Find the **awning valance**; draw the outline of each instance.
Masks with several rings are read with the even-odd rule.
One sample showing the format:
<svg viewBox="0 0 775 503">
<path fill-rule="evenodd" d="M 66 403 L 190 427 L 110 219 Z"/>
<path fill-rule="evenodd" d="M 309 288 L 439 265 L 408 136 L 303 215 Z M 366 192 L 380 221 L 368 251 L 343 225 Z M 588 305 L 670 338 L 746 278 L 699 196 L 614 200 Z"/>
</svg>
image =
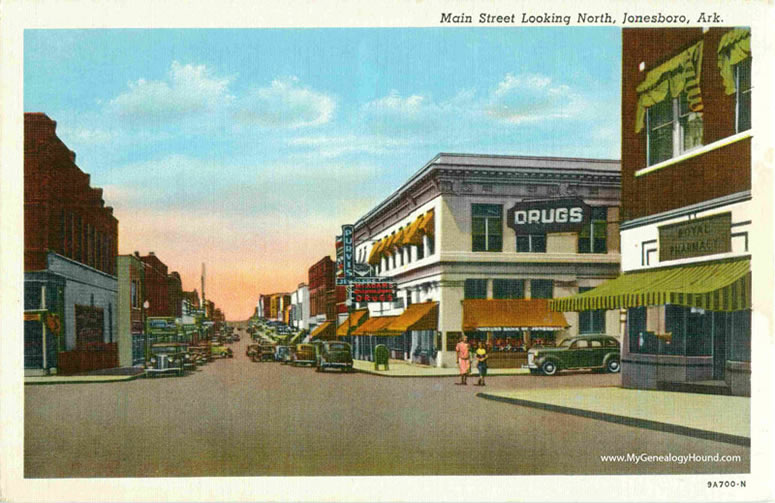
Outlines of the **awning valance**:
<svg viewBox="0 0 775 503">
<path fill-rule="evenodd" d="M 536 330 L 554 331 L 563 329 L 569 326 L 562 312 L 553 312 L 548 309 L 548 299 L 464 299 L 463 304 L 463 331 L 470 331 Z"/>
<path fill-rule="evenodd" d="M 686 90 L 689 109 L 693 112 L 701 112 L 703 108 L 699 83 L 702 63 L 703 41 L 701 40 L 695 44 L 669 60 L 648 72 L 644 80 L 636 89 L 639 96 L 637 101 L 635 132 L 640 132 L 644 127 L 646 111 L 650 107 L 670 98 L 677 98 L 682 92 Z"/>
<path fill-rule="evenodd" d="M 729 95 L 735 93 L 736 89 L 735 78 L 733 69 L 736 64 L 751 56 L 750 39 L 750 29 L 746 28 L 737 28 L 728 32 L 720 38 L 718 49 L 718 67 L 720 71 L 726 94 Z"/>
<path fill-rule="evenodd" d="M 336 333 L 337 337 L 344 337 L 350 335 L 352 331 L 359 327 L 361 323 L 368 319 L 368 309 L 354 310 L 349 316 L 337 329 Z"/>
<path fill-rule="evenodd" d="M 401 333 L 409 331 L 422 330 L 437 330 L 438 324 L 438 302 L 425 302 L 408 306 L 406 310 L 393 321 L 386 329 L 393 332 Z"/>
<path fill-rule="evenodd" d="M 374 317 L 367 320 L 358 328 L 351 332 L 351 335 L 358 336 L 373 336 L 396 335 L 401 335 L 398 333 L 385 331 L 385 328 L 398 317 L 396 316 L 383 316 L 381 317 Z"/>
<path fill-rule="evenodd" d="M 591 290 L 574 296 L 550 301 L 550 309 L 561 312 L 629 308 L 633 307 L 672 304 L 706 309 L 714 311 L 735 311 L 751 308 L 751 289 L 750 258 L 733 260 L 626 273 Z"/>
<path fill-rule="evenodd" d="M 315 339 L 324 340 L 331 340 L 336 339 L 336 332 L 334 323 L 331 321 L 326 321 L 317 327 L 310 333 L 309 340 Z"/>
</svg>

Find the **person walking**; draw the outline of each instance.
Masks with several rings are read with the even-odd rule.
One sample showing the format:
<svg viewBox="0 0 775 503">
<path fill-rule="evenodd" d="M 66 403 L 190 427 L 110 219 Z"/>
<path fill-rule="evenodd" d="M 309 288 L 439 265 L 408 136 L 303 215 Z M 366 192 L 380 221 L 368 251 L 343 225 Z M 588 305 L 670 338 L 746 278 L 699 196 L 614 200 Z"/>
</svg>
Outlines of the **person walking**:
<svg viewBox="0 0 775 503">
<path fill-rule="evenodd" d="M 461 378 L 461 382 L 455 384 L 466 385 L 467 383 L 466 379 L 470 369 L 469 346 L 467 340 L 467 336 L 463 335 L 461 340 L 457 343 L 456 348 L 457 362 L 459 369 Z"/>
<path fill-rule="evenodd" d="M 487 363 L 488 355 L 484 346 L 480 346 L 476 351 L 475 354 L 477 362 L 477 366 L 479 373 L 479 379 L 477 385 L 481 386 L 485 386 L 485 380 L 487 373 Z"/>
</svg>

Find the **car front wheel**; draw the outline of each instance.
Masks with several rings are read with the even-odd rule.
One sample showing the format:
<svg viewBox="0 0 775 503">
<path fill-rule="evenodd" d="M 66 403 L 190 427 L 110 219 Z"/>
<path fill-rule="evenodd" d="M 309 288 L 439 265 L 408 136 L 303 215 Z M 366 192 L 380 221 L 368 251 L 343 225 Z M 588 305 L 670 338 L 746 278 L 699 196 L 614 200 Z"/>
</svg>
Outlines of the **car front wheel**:
<svg viewBox="0 0 775 503">
<path fill-rule="evenodd" d="M 550 361 L 547 361 L 542 364 L 541 369 L 544 375 L 551 376 L 556 374 L 557 370 L 557 366 L 554 362 Z"/>
<path fill-rule="evenodd" d="M 606 367 L 607 372 L 612 373 L 618 373 L 620 370 L 620 362 L 618 358 L 612 358 L 607 362 Z"/>
</svg>

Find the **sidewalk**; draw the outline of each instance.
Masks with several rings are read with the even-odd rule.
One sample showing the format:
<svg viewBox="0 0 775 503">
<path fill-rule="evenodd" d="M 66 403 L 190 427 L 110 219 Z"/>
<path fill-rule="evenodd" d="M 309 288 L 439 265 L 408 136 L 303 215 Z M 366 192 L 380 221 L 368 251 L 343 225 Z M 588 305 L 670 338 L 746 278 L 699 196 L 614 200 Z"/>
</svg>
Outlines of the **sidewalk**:
<svg viewBox="0 0 775 503">
<path fill-rule="evenodd" d="M 389 370 L 385 371 L 384 366 L 380 366 L 380 370 L 374 370 L 374 363 L 369 361 L 359 360 L 354 360 L 353 364 L 355 371 L 375 375 L 387 377 L 459 377 L 459 372 L 457 368 L 441 368 L 418 364 L 410 364 L 404 361 L 391 359 L 389 363 Z M 528 369 L 514 368 L 490 368 L 487 373 L 488 376 L 500 376 L 529 374 Z M 474 377 L 478 376 L 478 370 L 475 365 L 472 367 L 470 377 Z"/>
<path fill-rule="evenodd" d="M 741 397 L 605 387 L 600 388 L 549 389 L 477 393 L 478 397 L 512 404 L 581 416 L 626 425 L 750 447 L 750 397 Z"/>
<path fill-rule="evenodd" d="M 24 381 L 25 385 L 71 384 L 88 383 L 101 383 L 130 381 L 144 376 L 144 369 L 136 367 L 124 367 L 122 368 L 106 369 L 75 375 L 71 375 L 25 376 Z"/>
</svg>

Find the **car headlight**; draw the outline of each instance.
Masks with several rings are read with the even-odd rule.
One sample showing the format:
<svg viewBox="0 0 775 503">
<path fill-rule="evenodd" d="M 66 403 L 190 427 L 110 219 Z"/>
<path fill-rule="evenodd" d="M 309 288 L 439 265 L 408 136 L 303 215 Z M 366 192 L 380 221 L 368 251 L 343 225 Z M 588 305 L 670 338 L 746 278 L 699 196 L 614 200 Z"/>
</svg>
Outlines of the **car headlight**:
<svg viewBox="0 0 775 503">
<path fill-rule="evenodd" d="M 190 360 L 191 359 L 191 355 L 190 354 L 186 354 L 185 357 L 186 360 Z"/>
</svg>

